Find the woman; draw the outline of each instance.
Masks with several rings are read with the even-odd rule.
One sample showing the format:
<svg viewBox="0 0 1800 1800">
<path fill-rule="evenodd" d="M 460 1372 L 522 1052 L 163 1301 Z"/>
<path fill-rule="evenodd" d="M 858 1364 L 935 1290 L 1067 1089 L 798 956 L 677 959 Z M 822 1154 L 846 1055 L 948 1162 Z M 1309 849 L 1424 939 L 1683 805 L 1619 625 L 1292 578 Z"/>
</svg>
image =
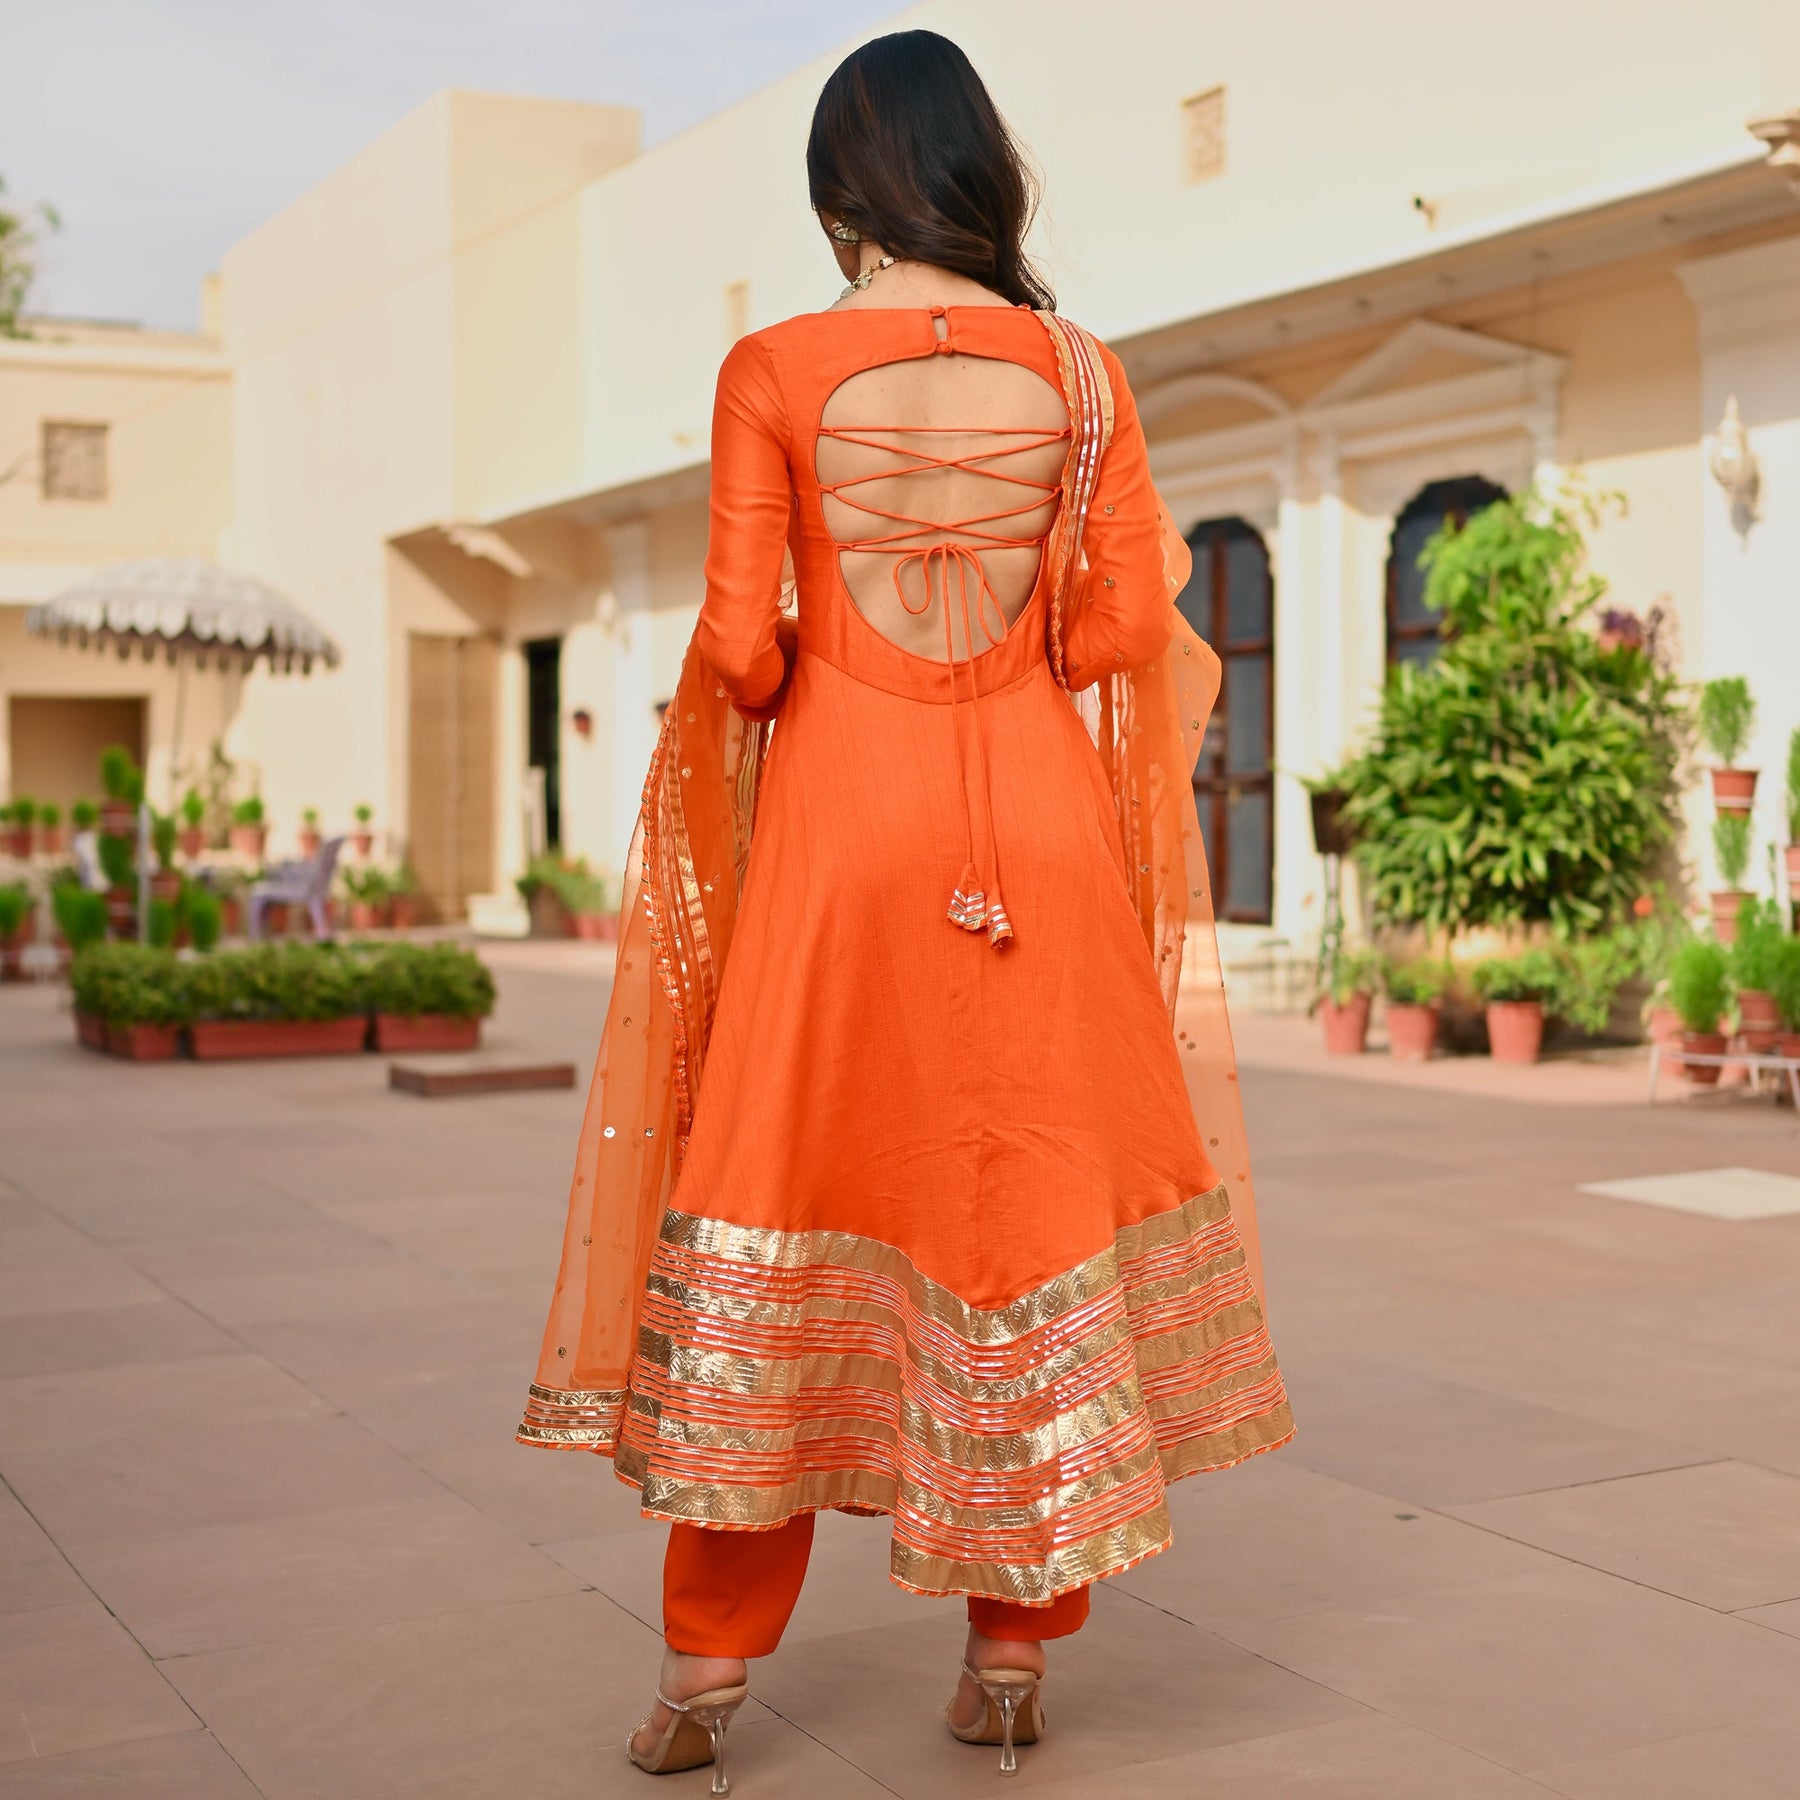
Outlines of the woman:
<svg viewBox="0 0 1800 1800">
<path fill-rule="evenodd" d="M 1040 1731 L 1044 1643 L 1081 1627 L 1090 1584 L 1168 1546 L 1167 1481 L 1276 1447 L 1293 1428 L 1260 1308 L 1248 1177 L 1190 776 L 1219 666 L 1174 611 L 1187 557 L 1154 492 L 1130 391 L 1114 356 L 1064 321 L 1021 250 L 1033 196 L 1018 154 L 980 79 L 954 44 L 921 30 L 876 39 L 843 62 L 821 93 L 807 150 L 811 198 L 848 285 L 835 306 L 745 337 L 725 360 L 715 407 L 707 597 L 650 774 L 627 890 L 618 972 L 574 1178 L 561 1273 L 521 1441 L 611 1454 L 647 1516 L 672 1521 L 664 1574 L 666 1648 L 655 1707 L 628 1750 L 649 1771 L 716 1764 L 752 1658 L 772 1653 L 797 1598 L 817 1509 L 890 1515 L 892 1579 L 923 1593 L 968 1595 L 969 1635 L 949 1727 L 963 1741 L 1001 1745 L 1003 1771 Z M 784 562 L 790 555 L 798 615 L 784 613 Z"/>
</svg>

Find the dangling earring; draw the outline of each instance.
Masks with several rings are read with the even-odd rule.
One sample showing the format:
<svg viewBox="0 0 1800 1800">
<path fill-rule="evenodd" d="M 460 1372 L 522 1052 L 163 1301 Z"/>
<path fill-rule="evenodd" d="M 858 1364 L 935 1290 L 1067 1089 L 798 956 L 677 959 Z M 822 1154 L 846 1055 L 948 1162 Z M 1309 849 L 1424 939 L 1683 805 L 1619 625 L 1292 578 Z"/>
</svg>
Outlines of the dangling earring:
<svg viewBox="0 0 1800 1800">
<path fill-rule="evenodd" d="M 849 247 L 859 245 L 862 241 L 861 235 L 855 226 L 844 220 L 838 220 L 828 228 L 830 237 L 837 243 Z"/>
</svg>

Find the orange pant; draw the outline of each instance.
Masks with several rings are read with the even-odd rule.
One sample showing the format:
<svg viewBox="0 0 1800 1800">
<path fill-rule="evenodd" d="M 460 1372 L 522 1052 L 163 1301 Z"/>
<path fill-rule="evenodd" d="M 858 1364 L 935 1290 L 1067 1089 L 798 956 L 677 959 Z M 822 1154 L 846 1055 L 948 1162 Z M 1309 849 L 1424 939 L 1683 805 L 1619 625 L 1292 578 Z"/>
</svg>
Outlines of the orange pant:
<svg viewBox="0 0 1800 1800">
<path fill-rule="evenodd" d="M 774 1530 L 754 1531 L 708 1529 L 680 1523 L 671 1526 L 664 1566 L 664 1624 L 666 1641 L 675 1651 L 693 1655 L 753 1658 L 773 1653 L 798 1600 L 813 1538 L 814 1516 L 806 1512 Z M 1065 1637 L 1079 1630 L 1089 1614 L 1089 1592 L 1086 1586 L 1065 1594 L 1047 1606 L 1028 1607 L 972 1596 L 968 1600 L 968 1621 L 983 1635 L 997 1640 L 1034 1641 Z"/>
</svg>

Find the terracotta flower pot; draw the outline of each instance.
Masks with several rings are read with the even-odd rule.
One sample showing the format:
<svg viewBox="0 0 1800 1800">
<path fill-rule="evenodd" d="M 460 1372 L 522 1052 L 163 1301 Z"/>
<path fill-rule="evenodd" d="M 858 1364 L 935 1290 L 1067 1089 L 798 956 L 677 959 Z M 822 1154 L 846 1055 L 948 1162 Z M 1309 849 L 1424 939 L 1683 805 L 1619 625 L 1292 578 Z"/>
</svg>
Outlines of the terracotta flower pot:
<svg viewBox="0 0 1800 1800">
<path fill-rule="evenodd" d="M 66 849 L 66 828 L 60 825 L 45 827 L 40 827 L 38 831 L 38 847 L 45 855 L 61 855 Z"/>
<path fill-rule="evenodd" d="M 378 928 L 381 922 L 381 909 L 377 903 L 361 900 L 351 900 L 348 905 L 349 928 L 354 931 L 368 931 Z"/>
<path fill-rule="evenodd" d="M 1735 942 L 1737 919 L 1743 901 L 1748 897 L 1748 892 L 1741 890 L 1720 890 L 1711 892 L 1709 898 L 1714 935 L 1720 944 L 1729 945 Z"/>
<path fill-rule="evenodd" d="M 268 827 L 260 824 L 233 824 L 230 829 L 229 840 L 231 849 L 239 855 L 258 861 L 263 859 Z"/>
<path fill-rule="evenodd" d="M 298 833 L 298 843 L 300 855 L 304 857 L 312 857 L 321 845 L 321 834 L 315 829 L 303 826 Z"/>
<path fill-rule="evenodd" d="M 1758 774 L 1756 770 L 1728 768 L 1714 768 L 1710 772 L 1715 807 L 1719 812 L 1746 813 L 1752 811 Z"/>
<path fill-rule="evenodd" d="M 172 902 L 179 900 L 184 879 L 179 871 L 158 869 L 150 875 L 148 885 L 150 898 Z"/>
<path fill-rule="evenodd" d="M 141 1061 L 170 1060 L 179 1053 L 179 1028 L 174 1026 L 141 1024 L 122 1025 L 108 1022 L 105 1027 L 105 1048 L 111 1054 L 126 1060 Z"/>
<path fill-rule="evenodd" d="M 444 1015 L 403 1016 L 377 1013 L 374 1022 L 374 1047 L 378 1052 L 393 1053 L 470 1051 L 479 1047 L 481 1021 L 477 1018 L 461 1018 Z"/>
<path fill-rule="evenodd" d="M 1695 1054 L 1724 1055 L 1729 1042 L 1723 1033 L 1683 1031 L 1682 1049 Z M 1723 1067 L 1718 1064 L 1683 1064 L 1683 1071 L 1689 1081 L 1698 1086 L 1718 1086 Z"/>
<path fill-rule="evenodd" d="M 106 898 L 108 925 L 114 936 L 123 939 L 136 937 L 137 895 L 135 887 L 120 887 L 107 890 Z"/>
<path fill-rule="evenodd" d="M 584 941 L 603 941 L 607 935 L 606 928 L 610 921 L 608 915 L 597 913 L 575 913 L 570 915 L 570 935 Z"/>
<path fill-rule="evenodd" d="M 263 910 L 263 928 L 266 935 L 276 937 L 285 935 L 289 929 L 289 907 L 287 903 L 278 901 L 269 903 Z"/>
<path fill-rule="evenodd" d="M 1800 1031 L 1783 1031 L 1776 1036 L 1775 1053 L 1784 1057 L 1800 1059 Z"/>
<path fill-rule="evenodd" d="M 103 1052 L 106 1047 L 106 1023 L 99 1015 L 78 1012 L 74 1015 L 78 1042 L 88 1048 Z"/>
<path fill-rule="evenodd" d="M 236 936 L 241 934 L 243 926 L 243 908 L 241 899 L 235 896 L 221 898 L 221 936 Z"/>
<path fill-rule="evenodd" d="M 395 895 L 389 903 L 391 925 L 396 929 L 410 929 L 417 924 L 419 911 L 418 900 L 416 895 Z"/>
<path fill-rule="evenodd" d="M 9 826 L 0 829 L 0 851 L 11 857 L 26 859 L 31 855 L 33 833 L 30 827 Z"/>
<path fill-rule="evenodd" d="M 1654 1045 L 1670 1049 L 1679 1048 L 1683 1033 L 1683 1028 L 1678 1014 L 1668 1005 L 1651 1008 L 1646 1023 L 1649 1041 Z"/>
<path fill-rule="evenodd" d="M 137 828 L 137 807 L 128 801 L 113 799 L 104 799 L 98 805 L 98 830 L 105 835 L 133 837 Z"/>
<path fill-rule="evenodd" d="M 1760 990 L 1740 989 L 1737 995 L 1739 1033 L 1744 1049 L 1757 1054 L 1769 1053 L 1780 1030 L 1780 1015 L 1773 995 Z"/>
<path fill-rule="evenodd" d="M 359 1015 L 350 1018 L 325 1021 L 199 1021 L 189 1029 L 195 1059 L 208 1060 L 353 1053 L 364 1049 L 368 1028 L 367 1018 Z"/>
<path fill-rule="evenodd" d="M 351 843 L 356 856 L 365 857 L 371 855 L 373 844 L 373 830 L 359 829 L 351 833 Z"/>
<path fill-rule="evenodd" d="M 1495 1062 L 1510 1064 L 1533 1064 L 1538 1060 L 1544 1029 L 1544 1010 L 1541 1002 L 1534 1000 L 1490 1001 L 1485 1009 L 1491 1056 Z"/>
<path fill-rule="evenodd" d="M 1390 1056 L 1397 1061 L 1422 1062 L 1429 1060 L 1435 1045 L 1439 1018 L 1438 1004 L 1422 1005 L 1389 1001 L 1386 1012 Z"/>
<path fill-rule="evenodd" d="M 1323 1026 L 1326 1052 L 1333 1055 L 1359 1055 L 1365 1052 L 1371 1007 L 1371 996 L 1357 993 L 1341 1006 L 1329 998 L 1321 1000 L 1318 1011 Z"/>
<path fill-rule="evenodd" d="M 183 857 L 191 861 L 201 856 L 206 849 L 206 836 L 204 826 L 184 826 L 179 829 L 177 836 L 178 847 Z"/>
</svg>

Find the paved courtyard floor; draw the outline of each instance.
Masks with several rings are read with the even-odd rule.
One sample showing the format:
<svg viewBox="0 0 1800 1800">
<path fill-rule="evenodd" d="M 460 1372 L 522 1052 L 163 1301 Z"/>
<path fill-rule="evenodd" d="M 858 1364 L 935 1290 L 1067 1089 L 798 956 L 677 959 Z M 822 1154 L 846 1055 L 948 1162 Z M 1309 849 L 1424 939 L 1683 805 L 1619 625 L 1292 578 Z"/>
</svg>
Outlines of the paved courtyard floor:
<svg viewBox="0 0 1800 1800">
<path fill-rule="evenodd" d="M 0 1796 L 191 1800 L 438 1800 L 703 1795 L 703 1773 L 650 1790 L 619 1749 L 645 1705 L 656 1659 L 660 1538 L 601 1460 L 518 1449 L 510 1436 L 537 1347 L 582 1091 L 429 1102 L 388 1093 L 381 1060 L 129 1067 L 77 1051 L 57 993 L 8 989 L 0 1007 Z M 1725 1220 L 1581 1189 L 1645 1176 L 1738 1166 L 1800 1176 L 1795 1116 L 1742 1098 L 1644 1107 L 1638 1068 L 1606 1081 L 1550 1067 L 1484 1092 L 1477 1067 L 1405 1082 L 1328 1069 L 1283 1022 L 1247 1022 L 1245 1088 L 1256 1142 L 1274 1325 L 1300 1428 L 1290 1449 L 1174 1490 L 1177 1547 L 1099 1591 L 1090 1629 L 1054 1654 L 1045 1743 L 1023 1755 L 1018 1789 L 1082 1800 L 1193 1794 L 1216 1800 L 1525 1800 L 1790 1800 L 1800 1792 L 1800 1216 Z M 939 1721 L 960 1646 L 958 1609 L 887 1585 L 882 1525 L 827 1515 L 790 1641 L 752 1672 L 754 1698 L 732 1735 L 741 1800 L 993 1794 L 996 1756 L 952 1743 Z M 575 948 L 505 948 L 495 1046 L 590 1060 L 605 992 L 602 958 Z"/>
</svg>

